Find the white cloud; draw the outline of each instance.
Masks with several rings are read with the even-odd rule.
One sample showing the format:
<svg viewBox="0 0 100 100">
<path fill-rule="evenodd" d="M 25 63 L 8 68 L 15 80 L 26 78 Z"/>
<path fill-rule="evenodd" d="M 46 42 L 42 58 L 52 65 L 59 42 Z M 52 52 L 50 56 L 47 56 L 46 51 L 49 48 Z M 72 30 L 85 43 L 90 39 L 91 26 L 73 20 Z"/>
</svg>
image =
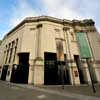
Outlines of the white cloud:
<svg viewBox="0 0 100 100">
<path fill-rule="evenodd" d="M 71 19 L 71 20 L 74 19 L 80 19 L 78 20 L 82 19 L 85 19 L 90 18 L 94 20 L 96 22 L 97 28 L 99 27 L 100 29 L 99 17 L 97 16 L 100 16 L 99 12 L 100 6 L 100 0 L 40 0 L 43 2 L 44 6 L 43 10 L 44 9 L 46 13 L 46 14 L 52 16 L 60 18 Z M 100 30 L 99 31 L 100 33 Z"/>
<path fill-rule="evenodd" d="M 12 16 L 10 21 L 10 25 L 13 27 L 23 20 L 25 17 L 30 16 L 36 16 L 41 14 L 41 15 L 45 14 L 46 15 L 52 16 L 60 18 L 71 19 L 71 20 L 74 19 L 80 19 L 91 18 L 95 20 L 96 21 L 97 21 L 96 23 L 98 23 L 98 20 L 97 17 L 99 15 L 98 11 L 100 8 L 99 4 L 99 0 L 87 0 L 89 1 L 85 0 L 38 0 L 38 2 L 41 1 L 41 10 L 43 10 L 38 12 L 36 9 L 39 7 L 37 5 L 37 7 L 35 10 L 34 7 L 30 6 L 29 2 L 31 1 L 27 0 L 16 0 L 18 1 L 14 8 L 13 7 L 13 12 L 11 12 Z M 100 24 L 97 24 L 98 27 L 100 27 Z M 33 5 L 34 6 L 34 2 Z"/>
<path fill-rule="evenodd" d="M 2 39 L 3 38 L 6 33 L 7 35 L 7 31 L 8 32 L 23 20 L 24 18 L 33 16 L 37 16 L 38 14 L 36 10 L 30 7 L 28 0 L 16 0 L 18 1 L 14 3 L 16 4 L 13 4 L 12 12 L 8 12 L 10 13 L 10 18 L 7 23 L 8 23 L 9 27 L 1 32 L 3 33 L 1 34 L 0 35 L 0 39 Z M 1 23 L 3 21 L 1 20 L 0 20 Z"/>
<path fill-rule="evenodd" d="M 12 15 L 10 22 L 10 25 L 13 27 L 17 25 L 19 23 L 26 17 L 36 16 L 37 14 L 37 12 L 32 8 L 30 6 L 28 2 L 28 0 L 18 0 L 18 1 L 15 7 L 13 7 L 13 12 L 11 13 Z"/>
<path fill-rule="evenodd" d="M 47 14 L 53 16 L 63 18 L 69 19 L 78 18 L 80 17 L 80 13 L 79 15 L 78 12 L 70 6 L 70 3 L 72 3 L 68 0 L 42 0 L 44 4 L 44 8 Z"/>
<path fill-rule="evenodd" d="M 99 7 L 100 7 L 98 2 L 97 1 L 99 0 L 92 1 L 94 0 L 87 0 L 89 1 L 85 0 L 42 0 L 42 1 L 44 4 L 44 8 L 46 11 L 48 15 L 56 16 L 57 17 L 69 19 L 73 19 L 78 18 L 76 19 L 90 18 L 94 18 L 94 14 L 95 15 L 97 11 L 95 10 Z"/>
<path fill-rule="evenodd" d="M 63 18 L 72 20 L 73 19 L 81 19 L 90 18 L 94 19 L 95 23 L 96 21 L 96 26 L 99 32 L 100 32 L 100 26 L 99 19 L 100 13 L 99 15 L 100 4 L 100 0 L 41 0 L 35 1 L 37 0 L 32 0 L 32 4 L 31 6 L 30 3 L 31 0 L 15 0 L 16 2 L 16 4 L 11 4 L 13 5 L 12 12 L 8 12 L 10 13 L 10 20 L 8 22 L 9 28 L 3 31 L 2 33 L 5 33 L 2 35 L 1 33 L 0 36 L 1 37 L 3 37 L 3 35 L 15 26 L 19 23 L 26 17 L 30 16 L 45 15 L 53 16 L 59 18 Z M 3 19 L 1 18 L 2 14 L 0 12 L 0 19 Z M 1 23 L 3 21 L 1 20 L 0 20 Z"/>
</svg>

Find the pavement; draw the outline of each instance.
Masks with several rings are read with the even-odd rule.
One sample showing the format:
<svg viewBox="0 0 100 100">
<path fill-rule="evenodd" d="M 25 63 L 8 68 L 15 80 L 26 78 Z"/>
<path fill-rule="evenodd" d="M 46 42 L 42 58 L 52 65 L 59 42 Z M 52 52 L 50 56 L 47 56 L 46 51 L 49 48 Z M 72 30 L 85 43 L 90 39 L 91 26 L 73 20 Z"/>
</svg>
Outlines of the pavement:
<svg viewBox="0 0 100 100">
<path fill-rule="evenodd" d="M 43 86 L 42 88 L 53 90 L 59 91 L 64 90 L 62 91 L 67 92 L 83 95 L 90 96 L 100 97 L 100 84 L 95 84 L 95 87 L 96 93 L 93 92 L 93 89 L 91 85 L 85 85 L 87 84 L 83 85 L 79 85 L 75 86 L 74 84 L 74 86 L 70 85 L 65 85 L 63 90 L 62 87 L 61 85 L 57 86 Z"/>
<path fill-rule="evenodd" d="M 0 100 L 57 100 L 55 99 L 60 100 L 100 100 L 100 94 L 99 87 L 100 87 L 98 84 L 97 88 L 98 92 L 97 90 L 96 94 L 93 95 L 90 87 L 88 86 L 65 86 L 63 90 L 62 87 L 63 86 L 58 85 L 60 86 L 49 86 L 35 87 L 31 85 L 19 84 L 12 83 L 4 81 L 1 81 L 0 79 Z M 86 92 L 86 94 L 82 94 L 83 91 L 83 93 Z M 90 91 L 87 90 L 89 89 Z M 86 90 L 88 91 L 85 91 Z M 77 92 L 78 91 L 80 92 Z"/>
</svg>

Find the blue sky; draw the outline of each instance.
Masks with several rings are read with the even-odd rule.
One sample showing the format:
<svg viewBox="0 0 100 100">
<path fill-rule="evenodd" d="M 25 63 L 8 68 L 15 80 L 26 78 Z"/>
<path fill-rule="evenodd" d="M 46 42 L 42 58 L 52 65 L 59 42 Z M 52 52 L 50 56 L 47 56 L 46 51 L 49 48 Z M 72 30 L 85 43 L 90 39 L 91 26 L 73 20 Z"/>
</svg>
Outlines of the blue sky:
<svg viewBox="0 0 100 100">
<path fill-rule="evenodd" d="M 8 32 L 21 21 L 26 17 L 30 16 L 34 16 L 47 15 L 59 18 L 70 19 L 70 20 L 75 19 L 82 19 L 91 18 L 96 22 L 96 26 L 99 32 L 100 32 L 100 22 L 99 18 L 100 16 L 99 9 L 100 11 L 100 0 L 0 0 L 0 39 L 2 39 L 7 32 Z"/>
</svg>

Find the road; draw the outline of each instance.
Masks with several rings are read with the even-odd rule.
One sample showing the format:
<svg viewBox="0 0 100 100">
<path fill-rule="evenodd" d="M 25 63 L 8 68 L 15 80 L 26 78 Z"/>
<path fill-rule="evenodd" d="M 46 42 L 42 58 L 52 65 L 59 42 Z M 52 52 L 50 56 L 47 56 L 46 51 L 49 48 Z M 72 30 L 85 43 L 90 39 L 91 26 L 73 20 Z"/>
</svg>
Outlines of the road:
<svg viewBox="0 0 100 100">
<path fill-rule="evenodd" d="M 0 100 L 100 100 L 100 98 L 94 97 L 90 97 L 77 94 L 73 94 L 66 92 L 68 93 L 64 93 L 62 89 L 62 91 L 57 91 L 41 88 L 33 87 L 32 89 L 28 88 L 21 87 L 21 86 L 6 84 L 6 82 L 0 81 Z"/>
</svg>

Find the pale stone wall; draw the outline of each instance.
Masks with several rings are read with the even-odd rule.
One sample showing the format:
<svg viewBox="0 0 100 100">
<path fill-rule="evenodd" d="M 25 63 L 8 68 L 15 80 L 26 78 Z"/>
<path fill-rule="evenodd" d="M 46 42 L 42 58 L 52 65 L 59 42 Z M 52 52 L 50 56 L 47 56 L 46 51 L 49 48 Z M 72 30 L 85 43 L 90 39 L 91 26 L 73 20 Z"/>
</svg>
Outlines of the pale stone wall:
<svg viewBox="0 0 100 100">
<path fill-rule="evenodd" d="M 5 54 L 4 53 L 6 40 L 4 40 L 1 45 L 0 48 L 0 66 L 2 67 L 4 62 L 4 58 Z"/>
<path fill-rule="evenodd" d="M 76 28 L 76 30 L 82 31 L 87 33 L 87 37 L 89 44 L 89 45 L 91 49 L 93 64 L 92 68 L 94 71 L 93 72 L 95 79 L 95 81 L 100 82 L 100 73 L 99 75 L 100 71 L 100 53 L 99 55 L 100 47 L 100 36 L 94 25 L 90 25 L 86 26 L 78 26 L 74 27 Z M 83 64 L 84 74 L 86 81 L 88 81 L 89 84 L 91 84 L 91 79 L 89 78 L 90 76 L 88 68 L 87 64 Z M 86 65 L 87 67 L 85 67 Z"/>
<path fill-rule="evenodd" d="M 97 82 L 99 82 L 100 84 L 100 53 L 99 55 L 100 49 L 100 35 L 96 29 L 95 26 L 92 26 L 87 29 L 90 29 L 90 32 L 87 32 L 87 35 L 91 49 L 94 62 L 93 69 L 94 67 L 94 72 Z"/>
<path fill-rule="evenodd" d="M 96 60 L 100 60 L 100 55 L 98 53 L 100 50 L 100 35 L 96 32 L 88 32 L 88 35 L 87 33 L 89 41 L 93 54 L 94 59 Z"/>
<path fill-rule="evenodd" d="M 57 39 L 61 39 L 63 41 L 64 53 L 65 54 L 67 54 L 67 57 L 70 62 L 69 61 L 69 66 L 70 80 L 71 84 L 76 84 L 74 85 L 80 84 L 79 76 L 79 72 L 77 77 L 75 75 L 75 71 L 77 71 L 78 73 L 78 69 L 76 63 L 74 59 L 74 55 L 79 55 L 80 57 L 80 53 L 78 43 L 76 37 L 76 32 L 74 31 L 74 27 L 68 24 L 64 25 L 63 24 L 49 21 L 38 21 L 34 22 L 27 23 L 27 22 L 18 28 L 14 31 L 7 37 L 4 39 L 0 47 L 0 66 L 2 66 L 4 65 L 5 57 L 4 51 L 6 50 L 6 45 L 7 45 L 18 38 L 18 45 L 15 60 L 15 62 L 11 61 L 10 63 L 6 63 L 11 66 L 13 63 L 18 64 L 18 61 L 19 59 L 17 54 L 20 53 L 26 52 L 29 53 L 29 63 L 30 65 L 29 70 L 29 74 L 28 83 L 36 85 L 41 84 L 39 85 L 44 84 L 44 52 L 51 52 L 56 53 L 56 41 Z M 96 60 L 100 60 L 100 55 L 97 53 L 100 51 L 99 40 L 100 39 L 97 33 L 93 32 L 89 32 L 91 33 L 88 33 L 88 36 L 91 46 L 93 52 L 93 56 Z M 85 79 L 86 82 L 87 80 L 87 83 L 90 83 L 90 77 L 86 62 L 85 64 L 84 62 L 82 65 L 82 67 Z M 100 81 L 100 72 L 99 68 L 100 64 L 95 64 L 95 70 L 96 76 L 98 81 Z M 38 48 L 41 50 L 37 50 L 38 44 L 37 37 L 38 39 L 38 32 L 37 25 L 40 25 L 38 24 L 42 24 L 41 30 L 40 33 L 40 39 L 39 43 L 40 47 Z M 78 25 L 77 24 L 75 28 L 78 30 L 85 30 L 85 27 Z M 10 79 L 11 74 L 5 78 L 8 82 Z M 63 28 L 66 27 L 69 29 L 65 31 L 64 32 Z M 10 66 L 8 70 L 11 73 L 11 68 Z M 89 26 L 88 29 L 89 29 L 93 26 Z M 37 59 L 39 57 L 42 59 Z M 39 53 L 38 55 L 36 54 Z M 11 59 L 13 59 L 12 57 Z"/>
<path fill-rule="evenodd" d="M 35 25 L 31 23 L 32 24 L 27 24 L 25 30 L 26 28 L 26 30 L 23 36 L 23 42 L 22 49 L 20 49 L 24 52 L 30 52 L 30 61 L 31 59 L 30 64 L 31 64 L 29 74 L 29 83 L 39 84 L 38 81 L 40 81 L 36 79 L 39 79 L 35 77 L 38 76 L 39 78 L 39 74 L 37 74 L 41 72 L 40 76 L 42 75 L 41 79 L 42 78 L 43 80 L 43 76 L 44 77 L 42 73 L 44 73 L 44 68 L 44 66 L 40 67 L 42 68 L 39 67 L 41 66 L 40 64 L 38 68 L 38 63 L 36 67 L 36 65 L 33 65 L 38 62 L 38 61 L 34 63 L 34 61 L 32 63 L 32 58 L 33 60 L 35 59 L 36 55 L 35 57 L 36 51 L 35 52 L 36 48 L 36 43 L 37 45 L 36 40 L 37 32 L 36 25 L 40 24 L 44 24 L 43 25 L 41 32 L 41 46 L 40 55 L 44 61 L 44 52 L 52 52 L 56 53 L 56 39 L 61 39 L 63 40 L 64 48 L 64 52 L 66 55 L 66 44 L 65 46 L 66 37 L 64 37 L 65 32 L 64 34 L 63 29 L 63 25 L 55 23 L 49 22 L 48 22 L 44 21 L 46 22 L 36 23 L 35 24 Z M 76 43 L 76 39 L 73 43 L 73 39 L 72 42 L 70 39 L 70 43 L 72 47 L 70 49 L 71 55 L 73 60 L 73 55 L 75 54 L 79 54 Z M 78 83 L 79 85 L 79 77 L 75 79 L 76 84 Z M 77 68 L 74 62 L 74 68 L 72 69 L 78 70 L 77 69 Z M 30 30 L 30 28 L 34 28 L 34 30 Z M 43 72 L 39 71 L 39 69 L 39 68 L 43 71 Z M 73 71 L 73 76 L 74 74 L 74 70 Z M 34 54 L 32 57 L 33 52 Z M 68 37 L 71 38 L 71 37 L 72 36 Z M 42 63 L 44 63 L 43 60 Z M 69 73 L 72 74 L 72 72 Z M 28 34 L 28 39 L 27 37 Z M 42 80 L 41 82 L 43 83 Z M 34 43 L 33 41 L 34 39 Z M 70 33 L 69 34 L 70 36 Z"/>
<path fill-rule="evenodd" d="M 1 56 L 1 60 L 3 58 L 6 58 L 2 56 L 4 55 L 4 51 L 6 51 L 6 45 L 9 45 L 9 43 L 12 43 L 12 41 L 16 41 L 16 39 L 18 39 L 18 47 L 17 47 L 17 53 L 20 52 L 20 48 L 21 48 L 21 42 L 22 42 L 22 35 L 24 33 L 24 26 L 22 26 L 18 29 L 9 35 L 9 36 L 5 38 L 4 41 L 2 42 L 2 44 L 1 44 L 1 51 L 2 53 L 0 53 Z M 3 65 L 4 63 L 3 61 L 2 62 L 0 61 L 1 65 Z M 10 63 L 11 65 L 12 63 Z M 6 55 L 5 56 L 6 56 Z M 9 56 L 9 55 L 8 55 Z M 9 58 L 9 57 L 8 58 Z M 9 63 L 8 63 L 9 64 Z"/>
<path fill-rule="evenodd" d="M 61 30 L 62 32 L 62 29 L 61 25 L 55 23 L 49 22 L 45 22 L 43 25 L 42 35 L 41 39 L 42 39 L 41 43 L 42 45 L 41 50 L 41 54 L 44 59 L 44 52 L 52 52 L 56 53 L 56 33 L 55 29 L 57 29 L 61 32 L 57 33 L 61 35 L 62 34 Z M 60 36 L 60 38 L 61 38 L 61 37 Z"/>
<path fill-rule="evenodd" d="M 66 36 L 66 41 L 68 42 L 66 44 L 67 44 L 67 52 L 68 54 L 67 54 L 68 55 L 68 59 L 74 61 L 74 62 L 71 63 L 70 64 L 69 66 L 70 68 L 69 69 L 70 69 L 71 81 L 72 84 L 80 84 L 80 81 L 79 81 L 79 75 L 78 75 L 78 77 L 75 77 L 75 73 L 74 72 L 77 71 L 78 72 L 78 70 L 75 61 L 74 61 L 74 55 L 79 55 L 79 49 L 77 44 L 76 35 L 74 31 L 73 28 L 71 28 L 67 31 L 65 36 Z M 78 74 L 79 74 L 79 73 Z"/>
<path fill-rule="evenodd" d="M 22 35 L 24 32 L 24 25 L 22 26 L 15 31 L 10 34 L 9 36 L 4 39 L 1 45 L 1 49 L 0 50 L 1 50 L 0 55 L 0 65 L 3 67 L 4 64 L 5 66 L 5 62 L 7 54 L 6 52 L 5 54 L 3 53 L 7 51 L 6 44 L 8 46 L 10 42 L 11 44 L 14 40 L 16 44 L 16 39 L 18 39 L 18 43 L 15 57 L 15 61 L 13 63 L 14 52 L 13 50 L 12 55 L 10 63 L 9 63 L 7 59 L 7 61 L 6 65 L 7 63 L 9 65 L 8 70 L 9 71 L 6 73 L 10 72 L 8 73 L 11 73 L 9 75 L 7 74 L 6 79 L 8 81 L 10 81 L 11 74 L 12 69 L 12 65 L 16 63 L 17 64 L 18 63 L 17 54 L 18 53 L 20 52 L 22 39 Z M 10 53 L 9 51 L 8 55 L 8 59 L 9 59 Z"/>
</svg>

